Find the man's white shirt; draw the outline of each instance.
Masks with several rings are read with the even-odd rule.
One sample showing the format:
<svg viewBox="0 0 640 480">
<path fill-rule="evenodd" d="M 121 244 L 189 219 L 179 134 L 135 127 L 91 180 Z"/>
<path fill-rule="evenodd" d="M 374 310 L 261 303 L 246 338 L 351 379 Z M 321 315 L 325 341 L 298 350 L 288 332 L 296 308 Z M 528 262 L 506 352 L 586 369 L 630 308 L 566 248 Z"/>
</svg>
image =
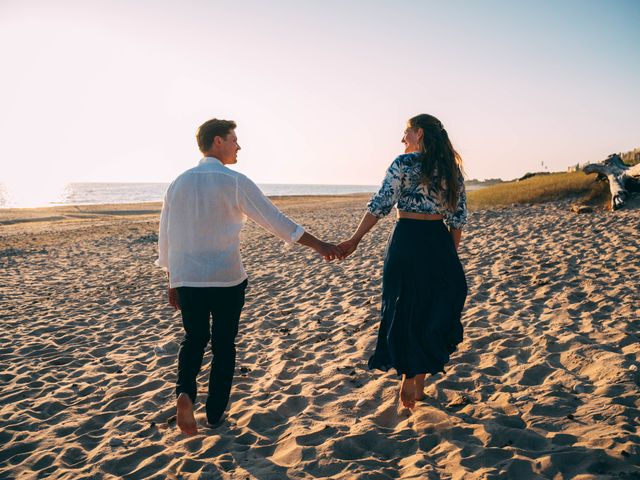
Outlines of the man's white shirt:
<svg viewBox="0 0 640 480">
<path fill-rule="evenodd" d="M 185 286 L 194 287 L 226 287 L 241 284 L 247 277 L 241 260 L 239 234 L 248 217 L 274 235 L 291 244 L 297 241 L 304 233 L 304 229 L 284 215 L 260 190 L 257 185 L 244 175 L 226 167 L 217 158 L 205 157 L 196 166 L 177 177 L 170 185 L 165 195 L 160 219 L 159 240 L 159 257 L 156 261 L 156 265 L 170 271 L 170 288 Z"/>
</svg>

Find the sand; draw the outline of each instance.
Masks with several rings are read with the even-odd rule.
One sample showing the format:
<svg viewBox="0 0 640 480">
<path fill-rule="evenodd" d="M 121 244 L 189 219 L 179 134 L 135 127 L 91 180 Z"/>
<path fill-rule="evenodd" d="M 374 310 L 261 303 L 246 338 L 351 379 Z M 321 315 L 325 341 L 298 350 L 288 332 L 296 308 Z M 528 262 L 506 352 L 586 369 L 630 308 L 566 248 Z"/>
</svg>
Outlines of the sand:
<svg viewBox="0 0 640 480">
<path fill-rule="evenodd" d="M 238 358 L 231 400 L 223 425 L 186 438 L 175 426 L 174 388 L 177 354 L 182 333 L 180 317 L 166 304 L 164 272 L 154 267 L 159 204 L 0 211 L 0 478 L 107 479 L 341 479 L 640 478 L 639 341 L 640 209 L 575 215 L 565 203 L 471 212 L 460 254 L 469 282 L 469 295 L 463 318 L 465 338 L 444 373 L 427 378 L 427 397 L 412 413 L 400 407 L 395 373 L 370 372 L 366 366 L 377 332 L 383 250 L 394 220 L 385 219 L 367 236 L 356 253 L 344 262 L 326 263 L 305 247 L 288 248 L 251 223 L 241 237 L 243 254 L 250 281 L 238 339 Z M 336 242 L 350 235 L 363 211 L 366 196 L 277 199 L 283 210 L 318 236 Z M 201 371 L 198 422 L 204 422 L 203 403 L 208 367 Z"/>
</svg>

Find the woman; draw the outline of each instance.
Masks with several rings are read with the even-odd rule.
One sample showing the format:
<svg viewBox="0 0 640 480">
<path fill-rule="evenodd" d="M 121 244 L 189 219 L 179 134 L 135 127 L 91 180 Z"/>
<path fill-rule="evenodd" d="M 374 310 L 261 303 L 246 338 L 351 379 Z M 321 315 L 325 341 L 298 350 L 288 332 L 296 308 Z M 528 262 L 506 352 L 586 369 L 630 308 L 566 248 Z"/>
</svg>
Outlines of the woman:
<svg viewBox="0 0 640 480">
<path fill-rule="evenodd" d="M 390 166 L 380 189 L 371 199 L 367 206 L 367 210 L 352 238 L 339 245 L 345 256 L 351 254 L 368 231 L 397 204 L 398 219 L 386 247 L 383 275 L 381 320 L 375 352 L 369 361 L 369 368 L 386 371 L 392 367 L 402 376 L 401 401 L 406 408 L 414 408 L 416 400 L 424 399 L 424 383 L 426 374 L 444 371 L 444 366 L 462 338 L 463 331 L 460 319 L 467 293 L 466 279 L 457 252 L 467 215 L 464 183 L 461 158 L 454 149 L 440 121 L 431 115 L 421 114 L 409 120 L 402 141 L 405 146 L 405 154 L 396 158 Z"/>
</svg>

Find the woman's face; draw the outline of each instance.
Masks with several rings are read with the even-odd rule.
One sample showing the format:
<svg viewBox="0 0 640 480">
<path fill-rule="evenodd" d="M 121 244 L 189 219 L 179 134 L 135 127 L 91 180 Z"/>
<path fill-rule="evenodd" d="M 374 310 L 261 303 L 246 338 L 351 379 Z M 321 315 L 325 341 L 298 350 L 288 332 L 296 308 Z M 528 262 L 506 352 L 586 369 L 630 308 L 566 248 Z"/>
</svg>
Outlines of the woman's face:
<svg viewBox="0 0 640 480">
<path fill-rule="evenodd" d="M 405 153 L 409 153 L 418 152 L 422 150 L 421 143 L 423 135 L 423 131 L 422 128 L 411 128 L 408 124 L 403 136 L 402 142 L 405 146 Z"/>
</svg>

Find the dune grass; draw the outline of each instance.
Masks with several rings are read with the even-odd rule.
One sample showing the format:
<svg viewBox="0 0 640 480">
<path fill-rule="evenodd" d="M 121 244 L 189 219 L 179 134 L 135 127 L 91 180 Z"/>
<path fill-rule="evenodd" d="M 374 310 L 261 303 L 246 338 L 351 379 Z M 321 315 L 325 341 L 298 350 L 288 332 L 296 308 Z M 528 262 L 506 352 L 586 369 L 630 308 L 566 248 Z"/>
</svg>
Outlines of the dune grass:
<svg viewBox="0 0 640 480">
<path fill-rule="evenodd" d="M 486 208 L 516 204 L 532 204 L 563 200 L 574 200 L 579 203 L 599 206 L 606 205 L 608 192 L 608 184 L 603 182 L 597 182 L 595 174 L 587 175 L 582 172 L 573 172 L 569 173 L 553 173 L 546 175 L 539 175 L 520 181 L 515 181 L 498 184 L 468 193 L 468 201 L 469 207 L 476 210 Z"/>
</svg>

